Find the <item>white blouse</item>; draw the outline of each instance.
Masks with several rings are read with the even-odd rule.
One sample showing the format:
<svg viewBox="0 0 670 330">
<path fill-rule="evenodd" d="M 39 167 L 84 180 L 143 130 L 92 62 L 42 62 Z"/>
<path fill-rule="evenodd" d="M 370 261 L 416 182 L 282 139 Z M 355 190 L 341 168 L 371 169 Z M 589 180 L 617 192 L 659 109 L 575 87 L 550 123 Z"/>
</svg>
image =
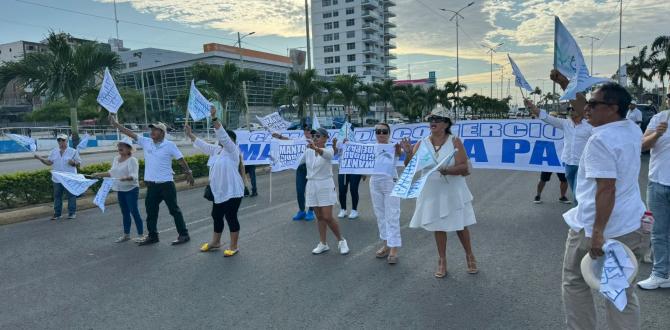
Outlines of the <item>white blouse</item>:
<svg viewBox="0 0 670 330">
<path fill-rule="evenodd" d="M 333 176 L 331 160 L 333 159 L 334 152 L 332 148 L 322 148 L 323 152 L 323 155 L 318 155 L 315 150 L 308 148 L 305 152 L 304 161 L 306 165 L 307 169 L 307 180 L 317 180 L 332 179 Z"/>
<path fill-rule="evenodd" d="M 209 144 L 199 138 L 194 142 L 194 146 L 206 154 L 210 156 L 209 177 L 209 182 L 214 198 L 214 203 L 219 204 L 224 202 L 232 198 L 244 197 L 244 185 L 243 180 L 239 172 L 240 152 L 239 148 L 230 138 L 224 128 L 215 129 L 217 139 L 221 145 Z"/>
<path fill-rule="evenodd" d="M 119 178 L 131 176 L 133 179 L 132 181 L 128 181 L 114 180 L 113 182 L 112 189 L 115 191 L 127 192 L 139 186 L 138 176 L 139 170 L 139 165 L 138 161 L 135 157 L 131 157 L 121 162 L 119 160 L 120 156 L 117 155 L 114 159 L 111 168 L 108 172 L 112 178 Z"/>
</svg>

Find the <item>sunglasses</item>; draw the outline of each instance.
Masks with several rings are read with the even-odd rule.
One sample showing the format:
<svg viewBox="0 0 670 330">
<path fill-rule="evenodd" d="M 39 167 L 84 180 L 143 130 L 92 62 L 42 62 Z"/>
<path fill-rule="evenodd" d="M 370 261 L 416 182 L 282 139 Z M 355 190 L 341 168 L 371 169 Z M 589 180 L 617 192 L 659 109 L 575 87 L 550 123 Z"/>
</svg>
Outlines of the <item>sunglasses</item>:
<svg viewBox="0 0 670 330">
<path fill-rule="evenodd" d="M 312 134 L 313 138 L 318 139 L 322 137 L 322 135 L 320 134 Z"/>
<path fill-rule="evenodd" d="M 387 135 L 389 134 L 389 130 L 387 129 L 376 129 L 375 131 L 376 135 Z"/>
<path fill-rule="evenodd" d="M 432 123 L 446 123 L 448 122 L 448 118 L 442 117 L 431 117 L 430 119 L 429 117 L 429 122 Z"/>
<path fill-rule="evenodd" d="M 57 139 L 58 142 L 66 141 L 67 140 L 61 139 Z"/>
<path fill-rule="evenodd" d="M 586 105 L 591 108 L 593 109 L 594 108 L 601 104 L 606 105 L 610 105 L 610 106 L 615 105 L 617 104 L 609 103 L 608 102 L 593 100 L 594 99 L 587 101 Z"/>
</svg>

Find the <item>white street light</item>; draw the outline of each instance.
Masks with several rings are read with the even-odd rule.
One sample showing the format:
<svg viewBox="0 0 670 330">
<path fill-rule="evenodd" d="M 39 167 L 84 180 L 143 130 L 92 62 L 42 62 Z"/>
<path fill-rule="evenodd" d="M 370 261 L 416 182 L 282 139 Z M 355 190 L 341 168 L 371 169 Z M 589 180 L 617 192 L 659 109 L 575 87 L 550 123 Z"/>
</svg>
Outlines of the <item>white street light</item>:
<svg viewBox="0 0 670 330">
<path fill-rule="evenodd" d="M 449 21 L 456 19 L 456 24 L 457 58 L 457 66 L 456 64 L 457 72 L 457 84 L 460 84 L 459 60 L 459 18 L 464 20 L 464 17 L 459 13 L 463 10 L 473 5 L 475 3 L 474 1 L 460 9 L 456 11 L 451 10 L 442 8 L 441 11 L 453 13 L 453 14 Z M 457 88 L 457 97 L 461 96 L 460 95 L 459 88 Z"/>
</svg>

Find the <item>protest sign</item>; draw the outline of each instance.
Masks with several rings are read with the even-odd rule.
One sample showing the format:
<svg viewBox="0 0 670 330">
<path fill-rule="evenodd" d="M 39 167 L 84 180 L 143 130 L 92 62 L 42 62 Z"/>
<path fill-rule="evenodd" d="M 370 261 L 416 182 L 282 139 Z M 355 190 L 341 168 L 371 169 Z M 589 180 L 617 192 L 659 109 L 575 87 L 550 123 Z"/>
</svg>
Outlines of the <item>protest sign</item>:
<svg viewBox="0 0 670 330">
<path fill-rule="evenodd" d="M 210 116 L 210 110 L 212 103 L 207 100 L 200 92 L 195 85 L 194 80 L 192 80 L 191 84 L 187 109 L 194 121 L 198 121 L 206 118 Z"/>
<path fill-rule="evenodd" d="M 272 172 L 277 172 L 290 169 L 296 170 L 300 164 L 306 149 L 306 140 L 274 140 L 271 145 L 271 161 L 272 159 L 271 168 Z"/>
<path fill-rule="evenodd" d="M 456 148 L 450 155 L 444 158 L 436 165 L 431 169 L 425 173 L 416 181 L 412 184 L 407 193 L 406 199 L 410 199 L 417 198 L 421 192 L 429 176 L 436 171 L 445 164 L 448 164 L 455 155 L 458 150 Z"/>
<path fill-rule="evenodd" d="M 6 134 L 9 138 L 13 140 L 27 150 L 33 152 L 35 152 L 37 149 L 36 141 L 33 139 L 29 137 L 22 135 L 7 133 Z"/>
<path fill-rule="evenodd" d="M 111 113 L 117 113 L 119 109 L 124 102 L 107 67 L 105 69 L 104 76 L 102 84 L 97 98 L 97 102 L 103 107 Z"/>
<path fill-rule="evenodd" d="M 342 153 L 339 158 L 339 174 L 380 174 L 389 173 L 394 170 L 395 165 L 394 158 L 395 151 L 393 144 L 368 144 L 352 143 L 350 142 L 343 145 L 342 149 Z"/>
<path fill-rule="evenodd" d="M 61 183 L 70 193 L 76 196 L 82 195 L 89 187 L 97 182 L 97 180 L 88 179 L 83 176 L 85 175 L 79 174 L 66 172 L 52 171 L 51 172 L 54 179 L 57 183 Z"/>
<path fill-rule="evenodd" d="M 114 179 L 112 178 L 104 178 L 102 184 L 100 188 L 96 194 L 93 200 L 94 205 L 98 206 L 104 214 L 105 208 L 105 202 L 108 195 L 111 190 L 113 183 Z"/>
<path fill-rule="evenodd" d="M 413 179 L 417 171 L 417 157 L 413 157 L 406 166 L 397 181 L 391 193 L 391 196 L 402 198 L 406 198 L 410 191 L 411 186 L 412 188 Z"/>
<path fill-rule="evenodd" d="M 266 116 L 262 117 L 255 116 L 265 128 L 272 132 L 277 132 L 286 130 L 291 124 L 291 123 L 283 119 L 278 112 L 274 112 Z"/>
</svg>

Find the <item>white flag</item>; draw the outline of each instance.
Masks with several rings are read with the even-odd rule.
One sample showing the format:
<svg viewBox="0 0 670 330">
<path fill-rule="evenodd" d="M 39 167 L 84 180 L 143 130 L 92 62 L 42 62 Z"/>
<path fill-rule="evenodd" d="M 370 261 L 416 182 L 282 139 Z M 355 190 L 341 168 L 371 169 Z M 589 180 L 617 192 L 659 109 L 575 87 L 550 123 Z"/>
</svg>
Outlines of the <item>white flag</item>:
<svg viewBox="0 0 670 330">
<path fill-rule="evenodd" d="M 88 142 L 90 138 L 89 134 L 85 134 L 81 139 L 80 143 L 77 145 L 76 149 L 78 150 L 82 150 L 87 148 Z"/>
<path fill-rule="evenodd" d="M 314 113 L 312 121 L 312 129 L 315 130 L 321 127 L 321 126 L 316 115 L 316 113 Z"/>
<path fill-rule="evenodd" d="M 101 186 L 94 198 L 93 201 L 94 205 L 98 206 L 104 214 L 105 208 L 105 202 L 108 195 L 113 185 L 114 179 L 112 178 L 104 178 Z"/>
<path fill-rule="evenodd" d="M 514 61 L 510 56 L 508 53 L 508 58 L 512 67 L 513 73 L 515 77 L 515 86 L 520 87 L 527 90 L 528 91 L 532 92 L 533 90 L 532 88 L 525 78 L 517 65 Z"/>
<path fill-rule="evenodd" d="M 577 43 L 573 37 L 557 16 L 555 18 L 555 39 L 554 60 L 555 68 L 570 80 L 576 76 L 578 68 L 585 63 L 582 53 Z M 584 67 L 585 72 L 581 73 L 589 76 L 588 68 Z"/>
<path fill-rule="evenodd" d="M 291 123 L 283 119 L 278 112 L 274 112 L 266 116 L 262 117 L 255 116 L 261 124 L 261 125 L 267 129 L 272 132 L 279 132 L 288 129 Z"/>
<path fill-rule="evenodd" d="M 190 90 L 189 98 L 187 108 L 190 114 L 194 121 L 198 121 L 206 118 L 210 116 L 210 110 L 212 103 L 204 97 L 196 87 L 194 81 L 192 79 Z"/>
<path fill-rule="evenodd" d="M 338 133 L 338 138 L 343 141 L 346 139 L 350 142 L 355 142 L 355 133 L 351 123 L 347 121 L 342 125 Z"/>
<path fill-rule="evenodd" d="M 576 99 L 576 94 L 584 91 L 594 85 L 600 83 L 606 82 L 611 80 L 604 78 L 592 77 L 588 75 L 588 71 L 584 63 L 579 63 L 580 60 L 578 60 L 578 69 L 576 73 L 576 76 L 571 79 L 569 84 L 566 89 L 564 95 L 560 99 L 561 101 L 572 100 Z"/>
<path fill-rule="evenodd" d="M 36 141 L 33 139 L 29 137 L 22 135 L 7 133 L 6 134 L 9 138 L 13 140 L 23 147 L 32 152 L 35 152 L 37 149 Z"/>
<path fill-rule="evenodd" d="M 124 102 L 110 73 L 106 67 L 103 80 L 97 100 L 99 104 L 111 113 L 117 113 L 119 109 Z"/>
<path fill-rule="evenodd" d="M 89 179 L 85 178 L 82 174 L 71 173 L 67 172 L 51 171 L 52 175 L 56 182 L 60 183 L 72 194 L 76 196 L 82 195 L 91 185 L 95 184 L 98 180 Z"/>
<path fill-rule="evenodd" d="M 391 195 L 399 198 L 408 199 L 417 198 L 422 190 L 426 182 L 428 177 L 446 163 L 450 162 L 458 150 L 454 149 L 451 154 L 446 157 L 434 166 L 417 180 L 412 182 L 414 176 L 418 170 L 417 166 L 418 162 L 418 157 L 414 156 L 397 181 L 392 191 Z"/>
</svg>

